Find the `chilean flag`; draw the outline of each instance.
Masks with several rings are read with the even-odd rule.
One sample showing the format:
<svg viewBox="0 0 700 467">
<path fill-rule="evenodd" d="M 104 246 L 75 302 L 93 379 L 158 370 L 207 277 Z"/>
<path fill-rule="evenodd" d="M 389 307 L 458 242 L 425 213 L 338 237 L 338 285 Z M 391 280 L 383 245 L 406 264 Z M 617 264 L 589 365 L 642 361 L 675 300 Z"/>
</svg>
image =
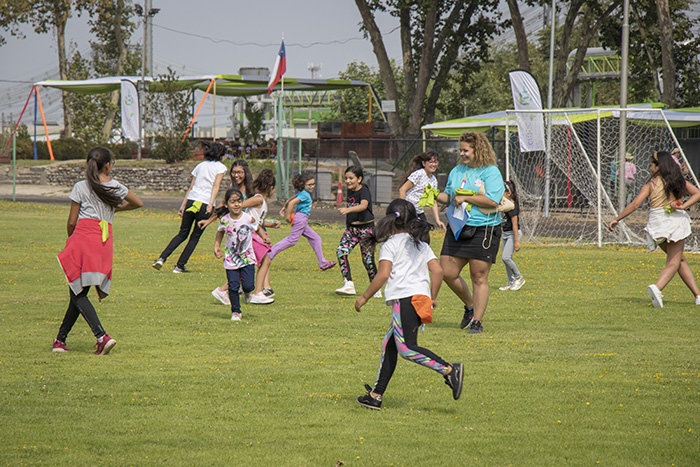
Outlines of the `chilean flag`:
<svg viewBox="0 0 700 467">
<path fill-rule="evenodd" d="M 286 54 L 285 47 L 283 39 L 282 41 L 271 76 L 270 80 L 268 83 L 268 96 L 273 92 L 274 87 L 281 79 L 286 70 Z"/>
</svg>

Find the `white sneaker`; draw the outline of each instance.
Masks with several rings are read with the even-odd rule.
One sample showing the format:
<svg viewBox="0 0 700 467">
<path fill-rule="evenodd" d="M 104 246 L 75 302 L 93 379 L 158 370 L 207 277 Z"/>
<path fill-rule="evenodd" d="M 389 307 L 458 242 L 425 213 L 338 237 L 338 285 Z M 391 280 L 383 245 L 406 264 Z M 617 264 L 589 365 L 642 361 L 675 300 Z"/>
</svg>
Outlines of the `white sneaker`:
<svg viewBox="0 0 700 467">
<path fill-rule="evenodd" d="M 252 292 L 245 292 L 242 294 L 243 300 L 243 301 L 245 304 L 249 304 L 251 301 Z"/>
<path fill-rule="evenodd" d="M 382 294 L 381 289 L 377 291 L 373 296 L 373 298 L 377 298 L 380 299 L 382 298 Z"/>
<path fill-rule="evenodd" d="M 210 293 L 223 304 L 226 305 L 230 305 L 230 299 L 227 292 L 222 291 L 217 287 Z"/>
<path fill-rule="evenodd" d="M 356 292 L 354 287 L 354 283 L 351 281 L 345 281 L 344 286 L 340 288 L 335 290 L 336 293 L 342 295 L 356 295 Z"/>
<path fill-rule="evenodd" d="M 241 321 L 241 313 L 237 313 L 233 312 L 232 315 L 231 320 L 234 321 Z"/>
<path fill-rule="evenodd" d="M 511 290 L 512 283 L 510 282 L 505 285 L 506 286 L 499 287 L 500 292 L 501 291 L 504 291 Z"/>
<path fill-rule="evenodd" d="M 525 283 L 526 282 L 522 275 L 513 280 L 513 282 L 510 287 L 510 290 L 515 291 L 519 290 Z"/>
<path fill-rule="evenodd" d="M 160 258 L 152 264 L 152 267 L 157 270 L 161 270 L 162 267 L 165 261 L 164 259 Z"/>
<path fill-rule="evenodd" d="M 247 303 L 256 304 L 269 304 L 274 302 L 274 299 L 266 296 L 261 292 L 254 294 L 256 293 L 250 294 L 249 302 L 245 302 Z"/>
<path fill-rule="evenodd" d="M 658 308 L 663 308 L 663 303 L 662 298 L 663 296 L 661 292 L 655 284 L 652 284 L 647 287 L 647 291 L 652 301 L 653 307 Z M 697 298 L 696 301 L 697 304 Z"/>
<path fill-rule="evenodd" d="M 700 296 L 696 296 L 695 299 L 695 305 L 700 305 Z"/>
</svg>

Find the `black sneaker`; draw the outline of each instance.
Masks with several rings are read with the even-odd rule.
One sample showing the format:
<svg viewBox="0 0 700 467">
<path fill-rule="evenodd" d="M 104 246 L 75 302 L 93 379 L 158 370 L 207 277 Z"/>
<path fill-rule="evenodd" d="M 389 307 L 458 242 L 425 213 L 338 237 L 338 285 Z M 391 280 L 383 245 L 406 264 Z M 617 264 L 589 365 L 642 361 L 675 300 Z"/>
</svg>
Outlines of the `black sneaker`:
<svg viewBox="0 0 700 467">
<path fill-rule="evenodd" d="M 365 384 L 365 389 L 367 390 L 367 394 L 358 398 L 357 400 L 359 404 L 365 407 L 375 410 L 380 410 L 382 402 L 381 395 L 377 399 L 371 395 L 372 389 L 369 385 Z"/>
<path fill-rule="evenodd" d="M 463 364 L 459 363 L 455 363 L 450 366 L 452 366 L 452 370 L 449 374 L 444 376 L 446 384 L 452 389 L 453 395 L 453 399 L 455 400 L 459 399 L 462 391 L 463 381 Z"/>
<path fill-rule="evenodd" d="M 473 308 L 468 308 L 465 304 L 464 309 L 464 314 L 460 326 L 461 329 L 466 329 L 471 324 L 473 320 L 474 312 Z"/>
<path fill-rule="evenodd" d="M 471 334 L 483 333 L 483 329 L 482 324 L 480 321 L 472 321 L 472 322 L 467 332 Z"/>
</svg>

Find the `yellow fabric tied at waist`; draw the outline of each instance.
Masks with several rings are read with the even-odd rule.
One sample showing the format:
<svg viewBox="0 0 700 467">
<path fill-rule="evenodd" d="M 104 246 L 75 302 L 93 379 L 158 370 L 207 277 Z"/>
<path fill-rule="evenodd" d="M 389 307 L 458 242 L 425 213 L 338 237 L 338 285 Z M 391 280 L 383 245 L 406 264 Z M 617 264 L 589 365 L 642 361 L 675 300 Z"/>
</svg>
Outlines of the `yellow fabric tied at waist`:
<svg viewBox="0 0 700 467">
<path fill-rule="evenodd" d="M 430 184 L 428 184 L 425 189 L 424 193 L 421 196 L 418 201 L 418 207 L 431 207 L 434 205 L 436 197 L 439 195 L 440 191 L 436 188 L 432 188 Z"/>
<path fill-rule="evenodd" d="M 106 220 L 102 220 L 99 222 L 99 226 L 101 230 L 101 234 L 102 242 L 104 243 L 108 240 L 109 236 L 109 222 L 105 221 Z"/>
<path fill-rule="evenodd" d="M 455 192 L 455 196 L 460 195 L 474 196 L 478 193 L 470 189 L 456 189 Z M 472 204 L 468 203 L 466 203 L 466 211 L 468 212 L 472 209 Z"/>
<path fill-rule="evenodd" d="M 194 201 L 191 207 L 186 210 L 186 212 L 191 212 L 195 214 L 197 214 L 201 209 L 203 203 L 199 201 Z"/>
</svg>

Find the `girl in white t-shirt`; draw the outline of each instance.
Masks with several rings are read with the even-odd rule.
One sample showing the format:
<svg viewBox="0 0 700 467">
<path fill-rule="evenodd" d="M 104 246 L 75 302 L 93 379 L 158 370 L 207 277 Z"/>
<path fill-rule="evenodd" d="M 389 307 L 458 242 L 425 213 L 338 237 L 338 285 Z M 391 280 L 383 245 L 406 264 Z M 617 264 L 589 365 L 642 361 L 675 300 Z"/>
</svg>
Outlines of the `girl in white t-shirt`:
<svg viewBox="0 0 700 467">
<path fill-rule="evenodd" d="M 379 251 L 379 266 L 377 274 L 365 292 L 355 301 L 355 308 L 359 313 L 362 306 L 386 283 L 384 293 L 386 302 L 392 306 L 392 322 L 383 341 L 381 363 L 374 389 L 365 383 L 367 394 L 358 398 L 359 404 L 378 411 L 381 407 L 383 395 L 396 367 L 398 354 L 406 359 L 427 367 L 443 375 L 446 383 L 452 390 L 455 401 L 460 397 L 463 378 L 463 365 L 459 363 L 450 364 L 429 350 L 417 346 L 417 332 L 422 323 L 432 323 L 432 310 L 436 305 L 436 299 L 442 280 L 442 268 L 426 241 L 433 226 L 418 219 L 414 206 L 406 200 L 396 198 L 388 206 L 385 217 L 378 222 L 372 240 L 375 244 L 383 241 Z"/>
<path fill-rule="evenodd" d="M 427 218 L 424 212 L 424 207 L 419 205 L 419 201 L 426 192 L 426 188 L 439 191 L 437 178 L 434 176 L 439 164 L 438 153 L 431 150 L 414 157 L 410 164 L 409 170 L 409 174 L 404 184 L 399 188 L 400 198 L 404 199 L 413 204 L 420 219 L 427 222 Z M 437 203 L 434 199 L 430 206 L 436 223 L 443 231 L 447 228 L 440 220 Z"/>
<path fill-rule="evenodd" d="M 204 152 L 204 161 L 198 164 L 191 173 L 193 177 L 190 187 L 183 201 L 178 213 L 182 220 L 179 232 L 169 243 L 152 266 L 159 271 L 167 259 L 179 245 L 189 237 L 189 241 L 180 256 L 172 273 L 184 273 L 189 272 L 185 266 L 196 247 L 203 231 L 197 222 L 208 218 L 212 212 L 222 179 L 227 170 L 226 166 L 220 162 L 226 151 L 226 147 L 219 143 L 214 143 L 206 148 Z"/>
<path fill-rule="evenodd" d="M 216 257 L 225 259 L 223 263 L 227 278 L 228 291 L 232 314 L 231 321 L 241 321 L 239 287 L 243 290 L 244 302 L 248 303 L 255 287 L 255 270 L 256 258 L 253 248 L 253 233 L 259 235 L 267 244 L 271 243 L 268 236 L 256 219 L 242 210 L 243 196 L 241 191 L 235 188 L 229 188 L 225 194 L 224 205 L 217 214 L 222 214 L 215 241 L 214 250 Z M 222 240 L 224 248 L 222 252 Z"/>
</svg>

